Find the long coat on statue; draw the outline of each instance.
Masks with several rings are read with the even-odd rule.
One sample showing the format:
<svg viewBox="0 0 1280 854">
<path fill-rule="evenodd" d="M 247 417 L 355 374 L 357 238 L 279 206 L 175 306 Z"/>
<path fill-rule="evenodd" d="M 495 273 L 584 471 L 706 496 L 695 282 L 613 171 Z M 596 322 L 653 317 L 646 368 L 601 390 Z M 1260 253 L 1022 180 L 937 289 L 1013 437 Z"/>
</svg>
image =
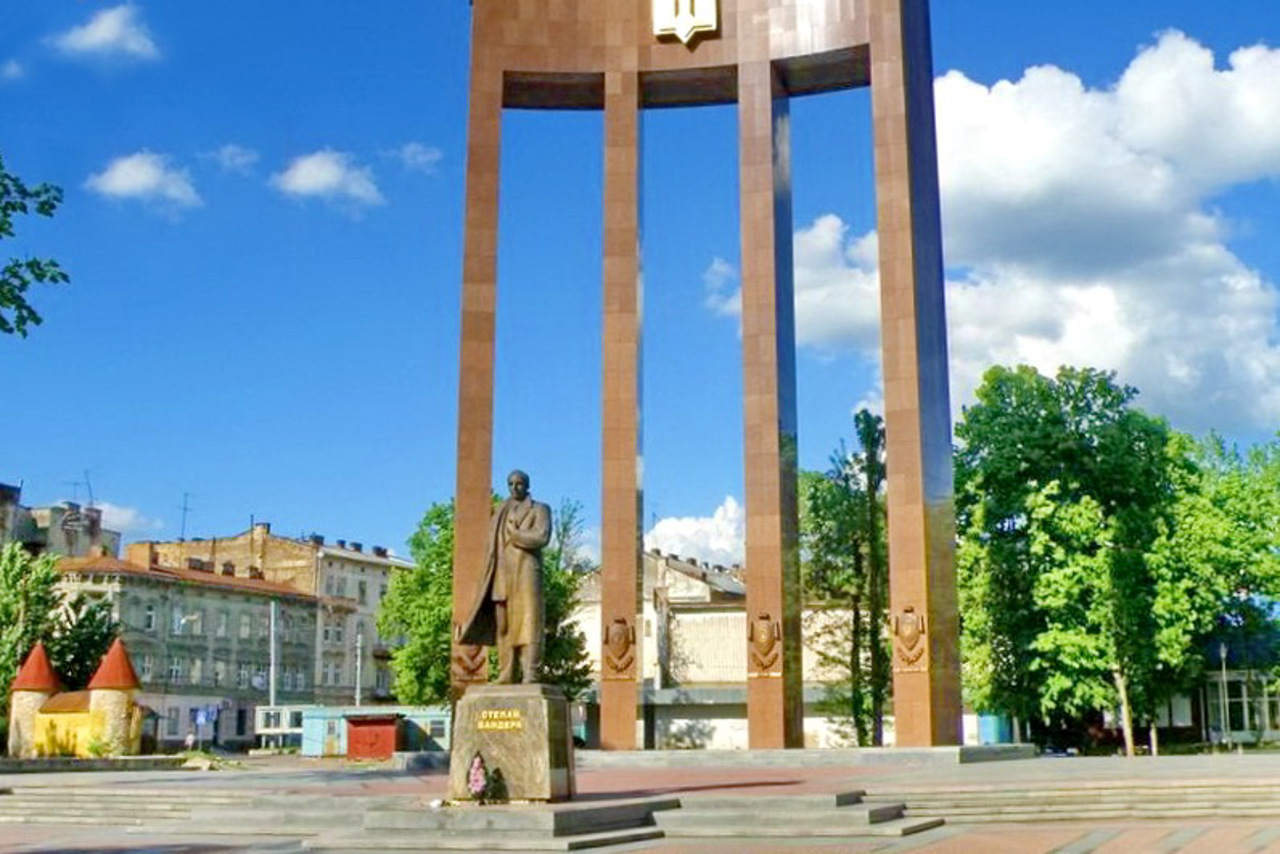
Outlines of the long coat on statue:
<svg viewBox="0 0 1280 854">
<path fill-rule="evenodd" d="M 515 647 L 542 642 L 544 605 L 541 550 L 550 541 L 551 517 L 549 506 L 529 498 L 519 501 L 508 498 L 490 519 L 484 573 L 467 620 L 462 624 L 459 640 L 462 644 L 492 646 L 502 641 Z M 498 639 L 495 605 L 498 601 L 507 603 L 507 636 Z"/>
</svg>

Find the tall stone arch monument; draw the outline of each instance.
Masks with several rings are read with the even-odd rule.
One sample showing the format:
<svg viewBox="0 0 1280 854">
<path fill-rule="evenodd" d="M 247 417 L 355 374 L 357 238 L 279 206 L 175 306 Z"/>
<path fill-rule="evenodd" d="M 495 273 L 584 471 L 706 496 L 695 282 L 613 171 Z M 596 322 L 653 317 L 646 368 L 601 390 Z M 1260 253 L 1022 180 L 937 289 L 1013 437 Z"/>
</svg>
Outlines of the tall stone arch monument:
<svg viewBox="0 0 1280 854">
<path fill-rule="evenodd" d="M 746 558 L 749 743 L 753 749 L 802 746 L 801 601 L 797 528 L 795 376 L 789 98 L 849 87 L 871 86 L 881 281 L 882 348 L 887 436 L 891 610 L 896 740 L 902 746 L 955 744 L 961 732 L 946 340 L 928 0 L 474 0 L 466 186 L 454 567 L 455 607 L 470 600 L 481 569 L 491 489 L 500 144 L 503 108 L 604 110 L 603 256 L 602 629 L 601 740 L 606 749 L 635 748 L 641 624 L 642 486 L 640 482 L 640 110 L 656 107 L 736 102 L 739 128 Z M 484 651 L 454 642 L 452 663 L 455 686 L 485 679 Z"/>
</svg>

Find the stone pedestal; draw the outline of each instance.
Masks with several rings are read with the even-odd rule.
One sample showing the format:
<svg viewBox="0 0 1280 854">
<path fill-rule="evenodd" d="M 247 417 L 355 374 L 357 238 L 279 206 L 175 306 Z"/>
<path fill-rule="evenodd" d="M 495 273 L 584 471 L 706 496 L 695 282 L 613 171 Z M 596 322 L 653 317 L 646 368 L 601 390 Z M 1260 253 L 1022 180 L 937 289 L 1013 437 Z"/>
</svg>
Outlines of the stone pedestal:
<svg viewBox="0 0 1280 854">
<path fill-rule="evenodd" d="M 456 706 L 451 737 L 450 780 L 450 798 L 459 801 L 474 800 L 468 786 L 469 773 L 475 756 L 478 752 L 489 772 L 500 771 L 506 790 L 506 799 L 513 801 L 561 801 L 571 799 L 575 795 L 573 747 L 568 703 L 560 689 L 546 685 L 504 685 L 476 684 L 469 687 Z"/>
</svg>

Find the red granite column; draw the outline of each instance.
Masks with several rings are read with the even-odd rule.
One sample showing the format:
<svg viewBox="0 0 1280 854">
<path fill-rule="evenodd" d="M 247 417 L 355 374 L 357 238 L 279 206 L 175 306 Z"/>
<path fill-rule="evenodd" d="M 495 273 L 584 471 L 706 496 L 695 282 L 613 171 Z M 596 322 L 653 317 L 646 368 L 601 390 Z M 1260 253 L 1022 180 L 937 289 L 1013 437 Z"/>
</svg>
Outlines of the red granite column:
<svg viewBox="0 0 1280 854">
<path fill-rule="evenodd" d="M 474 8 L 466 177 L 466 199 L 462 295 L 455 518 L 453 598 L 455 627 L 450 680 L 458 693 L 469 683 L 487 681 L 487 659 L 484 648 L 458 645 L 457 626 L 465 617 L 481 575 L 490 507 L 491 489 L 499 169 L 503 84 L 499 55 L 485 45 L 498 44 L 496 29 L 501 26 L 500 9 L 485 3 Z"/>
<path fill-rule="evenodd" d="M 895 735 L 899 747 L 959 744 L 961 719 L 957 608 L 954 567 L 954 523 L 947 350 L 928 0 L 871 0 L 871 69 L 881 276 L 882 352 L 885 390 L 888 517 Z"/>
<path fill-rule="evenodd" d="M 605 76 L 604 282 L 602 334 L 603 359 L 602 424 L 601 744 L 604 749 L 632 749 L 636 748 L 637 679 L 643 677 L 642 656 L 642 494 L 639 425 L 640 414 L 641 300 L 639 252 L 639 117 L 638 74 L 633 70 L 609 70 Z"/>
<path fill-rule="evenodd" d="M 768 33 L 744 48 L 746 58 L 739 68 L 740 187 L 743 369 L 745 440 L 746 563 L 748 672 L 747 689 L 749 744 L 752 749 L 802 746 L 803 724 L 796 484 L 796 441 L 791 196 L 788 101 L 768 59 Z"/>
</svg>

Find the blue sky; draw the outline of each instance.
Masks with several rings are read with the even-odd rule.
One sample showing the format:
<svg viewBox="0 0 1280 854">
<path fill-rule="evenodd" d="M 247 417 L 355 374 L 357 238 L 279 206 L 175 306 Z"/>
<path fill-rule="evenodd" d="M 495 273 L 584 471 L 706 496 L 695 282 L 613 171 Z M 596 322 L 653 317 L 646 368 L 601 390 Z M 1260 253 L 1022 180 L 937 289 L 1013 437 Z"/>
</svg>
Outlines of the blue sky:
<svg viewBox="0 0 1280 854">
<path fill-rule="evenodd" d="M 61 184 L 67 201 L 52 221 L 23 220 L 0 255 L 55 255 L 70 272 L 73 284 L 32 294 L 46 321 L 26 339 L 0 340 L 8 395 L 0 432 L 0 481 L 23 484 L 27 504 L 87 497 L 84 477 L 129 539 L 177 537 L 188 492 L 187 536 L 230 535 L 256 518 L 291 536 L 314 531 L 400 550 L 425 506 L 452 495 L 469 12 L 463 0 L 416 3 L 131 3 L 0 0 L 0 156 L 23 179 Z M 1168 0 L 1050 4 L 973 0 L 932 4 L 955 406 L 963 406 L 986 365 L 1026 360 L 1048 371 L 1062 362 L 1112 368 L 1143 391 L 1140 403 L 1193 433 L 1213 428 L 1247 443 L 1273 435 L 1280 424 L 1280 10 L 1272 0 L 1237 0 L 1223 6 Z M 740 553 L 742 501 L 735 112 L 721 107 L 653 112 L 644 117 L 645 258 L 644 419 L 646 523 L 662 546 L 725 561 Z M 578 498 L 594 527 L 599 503 L 600 116 L 509 112 L 504 135 L 495 484 L 514 466 L 528 469 L 541 499 Z M 793 104 L 801 464 L 819 468 L 849 428 L 853 406 L 877 401 L 874 211 L 866 91 L 802 98 Z"/>
</svg>

